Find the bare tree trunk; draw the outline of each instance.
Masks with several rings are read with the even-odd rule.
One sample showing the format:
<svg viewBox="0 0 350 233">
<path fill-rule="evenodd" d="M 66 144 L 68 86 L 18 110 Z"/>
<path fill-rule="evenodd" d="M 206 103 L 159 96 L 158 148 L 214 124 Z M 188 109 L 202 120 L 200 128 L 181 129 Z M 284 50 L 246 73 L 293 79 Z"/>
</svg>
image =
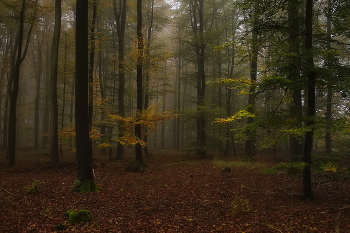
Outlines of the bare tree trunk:
<svg viewBox="0 0 350 233">
<path fill-rule="evenodd" d="M 142 29 L 142 0 L 137 0 L 137 26 L 138 48 L 137 70 L 137 109 L 136 116 L 138 119 L 141 113 L 142 113 L 143 107 L 143 61 L 144 45 Z M 136 160 L 140 162 L 141 163 L 143 163 L 142 150 L 142 146 L 140 143 L 136 143 L 135 148 L 135 152 Z M 135 135 L 140 141 L 142 138 L 142 125 L 140 124 L 136 124 L 135 127 Z"/>
<path fill-rule="evenodd" d="M 147 69 L 145 73 L 145 88 L 144 92 L 145 94 L 144 109 L 147 109 L 149 106 L 150 92 L 149 87 L 151 67 L 150 66 L 150 46 L 152 35 L 153 22 L 154 14 L 154 0 L 151 0 L 151 14 L 149 20 L 150 22 L 147 31 L 147 37 L 144 55 L 146 58 L 146 65 Z M 145 159 L 146 157 L 148 160 L 149 156 L 148 145 L 146 144 L 144 148 Z M 143 139 L 147 144 L 148 138 L 147 133 L 147 129 L 146 127 L 144 128 L 145 134 Z"/>
<path fill-rule="evenodd" d="M 90 126 L 89 117 L 89 78 L 88 41 L 88 1 L 84 0 L 76 0 L 76 54 L 76 73 L 75 96 L 75 114 L 76 136 L 76 152 L 78 164 L 77 174 L 77 178 L 82 184 L 82 192 L 99 191 L 94 182 L 92 162 L 92 143 L 89 134 L 89 124 Z"/>
<path fill-rule="evenodd" d="M 125 117 L 125 104 L 124 100 L 125 96 L 125 63 L 124 59 L 125 53 L 125 35 L 126 13 L 127 8 L 126 0 L 119 1 L 119 7 L 117 10 L 117 5 L 115 0 L 113 2 L 114 13 L 116 20 L 117 29 L 118 43 L 118 61 L 119 75 L 118 98 L 118 112 L 121 117 Z M 118 141 L 117 144 L 117 159 L 124 159 L 124 147 L 122 143 Z M 125 136 L 123 131 L 124 129 L 122 121 L 119 124 L 118 138 Z"/>
<path fill-rule="evenodd" d="M 316 74 L 314 68 L 313 51 L 312 53 L 313 45 L 313 32 L 312 28 L 313 24 L 313 0 L 306 0 L 305 15 L 305 49 L 307 54 L 306 61 L 306 72 L 308 80 L 307 89 L 307 102 L 308 106 L 307 111 L 307 121 L 305 126 L 309 128 L 307 132 L 306 131 L 305 140 L 303 160 L 305 164 L 303 171 L 303 183 L 304 199 L 313 199 L 314 195 L 312 190 L 311 177 L 311 172 L 310 165 L 312 161 L 313 139 L 314 128 L 315 106 L 315 86 Z"/>
<path fill-rule="evenodd" d="M 38 61 L 37 65 L 36 84 L 35 106 L 34 121 L 34 146 L 35 150 L 38 150 L 40 145 L 40 109 L 41 89 L 41 80 L 43 71 L 42 52 L 42 43 L 43 42 L 38 39 L 38 46 L 37 57 Z"/>
<path fill-rule="evenodd" d="M 50 109 L 51 115 L 50 126 L 51 124 L 50 131 L 50 162 L 59 162 L 59 158 L 58 135 L 58 113 L 57 92 L 57 88 L 58 66 L 59 44 L 60 40 L 61 20 L 61 0 L 55 0 L 55 24 L 53 40 L 52 46 L 51 61 L 51 72 L 50 93 L 51 91 L 50 98 Z"/>
<path fill-rule="evenodd" d="M 331 81 L 331 77 L 330 76 L 328 81 L 327 79 L 327 94 L 326 115 L 326 134 L 325 138 L 326 148 L 326 154 L 330 155 L 332 152 L 332 136 L 331 132 L 332 118 L 332 114 L 333 90 Z M 332 50 L 331 43 L 331 32 L 332 26 L 331 21 L 330 14 L 332 10 L 331 5 L 331 0 L 328 0 L 327 6 L 329 15 L 327 17 L 327 50 Z M 329 67 L 331 65 L 331 61 L 327 61 L 327 62 Z"/>
<path fill-rule="evenodd" d="M 96 0 L 93 0 L 92 5 L 93 11 L 92 15 L 92 19 L 90 33 L 90 44 L 89 65 L 89 114 L 89 119 L 90 131 L 92 128 L 93 121 L 94 101 L 94 74 L 95 54 L 96 43 L 95 38 L 95 32 L 97 13 L 97 4 Z"/>
<path fill-rule="evenodd" d="M 292 95 L 292 102 L 290 108 L 290 114 L 293 119 L 295 119 L 296 125 L 295 123 L 294 127 L 302 127 L 301 117 L 302 115 L 302 106 L 301 91 L 300 82 L 301 84 L 300 75 L 300 41 L 299 34 L 300 30 L 299 15 L 299 2 L 294 0 L 288 0 L 288 14 L 289 36 L 289 52 L 290 54 L 288 72 L 289 70 L 289 76 L 288 78 L 292 81 L 293 85 L 291 89 Z M 296 161 L 302 153 L 302 144 L 300 144 L 298 139 L 294 136 L 290 136 L 289 142 L 290 150 L 290 155 L 292 160 Z"/>
<path fill-rule="evenodd" d="M 257 0 L 254 5 L 254 16 L 252 30 L 252 44 L 251 57 L 250 74 L 250 78 L 252 83 L 249 90 L 248 103 L 247 110 L 251 113 L 255 113 L 255 83 L 257 79 L 258 56 L 259 49 L 258 46 L 258 34 L 257 36 L 259 14 L 258 11 L 259 2 Z M 246 134 L 247 139 L 245 146 L 245 156 L 249 159 L 253 159 L 256 153 L 256 140 L 255 129 L 250 129 L 248 128 Z M 247 126 L 251 125 L 255 122 L 253 117 L 248 117 L 247 122 Z"/>
</svg>

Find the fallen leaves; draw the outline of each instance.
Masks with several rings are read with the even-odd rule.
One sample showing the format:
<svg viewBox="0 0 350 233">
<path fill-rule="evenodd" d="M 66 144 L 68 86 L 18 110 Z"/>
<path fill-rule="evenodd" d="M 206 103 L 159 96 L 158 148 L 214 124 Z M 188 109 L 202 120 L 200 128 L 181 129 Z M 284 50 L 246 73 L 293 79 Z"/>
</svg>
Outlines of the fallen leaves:
<svg viewBox="0 0 350 233">
<path fill-rule="evenodd" d="M 74 193 L 70 191 L 74 181 L 76 172 L 73 166 L 67 164 L 67 168 L 63 165 L 58 169 L 48 166 L 27 165 L 10 171 L 4 164 L 0 164 L 1 187 L 0 192 L 0 232 L 52 232 L 55 225 L 66 224 L 63 232 L 230 232 L 334 232 L 336 226 L 343 232 L 350 232 L 350 211 L 348 195 L 350 191 L 349 181 L 336 181 L 330 187 L 327 183 L 314 186 L 317 197 L 313 202 L 301 199 L 301 181 L 282 174 L 263 174 L 258 169 L 242 168 L 234 168 L 231 172 L 223 173 L 209 161 L 203 162 L 194 161 L 186 163 L 178 163 L 182 158 L 169 154 L 149 160 L 145 171 L 137 173 L 127 173 L 122 162 L 105 160 L 106 166 L 96 169 L 96 181 L 103 191 L 96 193 Z M 88 209 L 94 217 L 90 223 L 69 224 L 63 213 L 69 210 Z M 22 188 L 31 184 L 34 179 L 41 181 L 40 192 L 30 195 Z M 171 159 L 176 166 L 166 166 L 166 161 Z"/>
</svg>

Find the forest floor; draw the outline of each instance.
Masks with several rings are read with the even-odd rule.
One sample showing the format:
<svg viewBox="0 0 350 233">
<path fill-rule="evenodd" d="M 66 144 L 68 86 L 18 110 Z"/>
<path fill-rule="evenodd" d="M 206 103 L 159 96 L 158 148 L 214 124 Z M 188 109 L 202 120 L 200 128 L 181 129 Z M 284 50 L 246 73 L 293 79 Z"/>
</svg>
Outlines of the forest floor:
<svg viewBox="0 0 350 233">
<path fill-rule="evenodd" d="M 110 160 L 104 155 L 96 159 L 95 179 L 98 186 L 104 190 L 97 193 L 72 193 L 72 189 L 75 178 L 76 168 L 72 155 L 65 157 L 61 164 L 51 164 L 47 162 L 49 158 L 44 153 L 19 151 L 16 166 L 8 167 L 3 155 L 0 160 L 0 232 L 54 232 L 64 228 L 63 232 L 217 232 L 326 232 L 350 232 L 350 181 L 345 179 L 321 182 L 322 175 L 315 182 L 313 188 L 316 198 L 312 200 L 303 200 L 302 195 L 302 180 L 288 176 L 284 173 L 266 174 L 261 171 L 273 163 L 264 161 L 249 163 L 239 161 L 218 159 L 202 160 L 187 157 L 183 154 L 166 151 L 160 151 L 145 162 L 147 166 L 141 172 L 135 173 L 126 172 L 125 167 L 129 160 L 121 161 Z M 82 209 L 90 210 L 93 216 L 89 223 L 68 223 L 65 213 L 69 210 L 79 210 Z M 34 194 L 28 193 L 28 186 L 32 185 L 34 180 L 40 181 L 39 193 Z M 232 172 L 223 172 L 222 167 L 231 166 Z"/>
</svg>

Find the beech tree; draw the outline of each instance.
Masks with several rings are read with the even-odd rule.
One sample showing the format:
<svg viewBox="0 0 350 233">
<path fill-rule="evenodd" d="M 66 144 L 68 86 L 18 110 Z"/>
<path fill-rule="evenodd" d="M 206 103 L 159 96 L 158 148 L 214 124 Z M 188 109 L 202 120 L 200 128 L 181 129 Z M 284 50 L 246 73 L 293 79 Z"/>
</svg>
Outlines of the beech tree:
<svg viewBox="0 0 350 233">
<path fill-rule="evenodd" d="M 315 106 L 315 93 L 316 77 L 316 73 L 314 65 L 313 53 L 312 48 L 313 50 L 313 0 L 307 0 L 305 8 L 305 49 L 307 57 L 305 61 L 306 73 L 308 81 L 307 84 L 307 118 L 306 127 L 308 127 L 305 137 L 304 148 L 303 161 L 305 164 L 303 171 L 303 182 L 304 198 L 309 199 L 315 198 L 312 191 L 311 178 L 311 172 L 310 165 L 312 161 L 313 141 L 314 132 L 315 116 L 316 111 Z"/>
<path fill-rule="evenodd" d="M 89 62 L 88 55 L 89 51 L 88 40 L 88 34 L 89 26 L 88 15 L 89 5 L 87 0 L 76 0 L 76 32 L 75 39 L 76 43 L 75 56 L 76 66 L 75 89 L 75 116 L 76 142 L 77 172 L 77 180 L 79 181 L 75 188 L 80 192 L 98 191 L 98 187 L 94 184 L 92 156 L 92 143 L 89 134 L 90 125 L 89 118 Z"/>
<path fill-rule="evenodd" d="M 9 105 L 8 138 L 7 156 L 9 160 L 9 165 L 14 167 L 15 161 L 16 144 L 17 120 L 17 104 L 19 88 L 20 76 L 21 65 L 25 58 L 28 50 L 29 41 L 34 24 L 34 20 L 33 18 L 27 33 L 27 38 L 25 38 L 25 22 L 26 14 L 28 6 L 26 0 L 22 0 L 21 9 L 19 15 L 19 27 L 17 36 L 13 51 L 11 65 L 11 71 L 9 80 L 8 84 L 9 90 L 9 99 L 10 103 Z M 37 15 L 36 14 L 37 0 L 35 3 L 33 16 Z"/>
<path fill-rule="evenodd" d="M 62 0 L 55 0 L 55 23 L 53 41 L 52 45 L 51 62 L 51 71 L 50 94 L 50 108 L 51 112 L 50 117 L 51 115 L 50 124 L 51 122 L 50 129 L 50 158 L 51 162 L 59 162 L 59 157 L 58 134 L 58 113 L 57 92 L 57 88 L 58 66 L 59 48 L 61 31 L 61 4 Z"/>
<path fill-rule="evenodd" d="M 137 109 L 136 116 L 140 116 L 143 109 L 143 58 L 144 48 L 142 21 L 142 0 L 137 0 L 137 51 L 138 49 L 137 58 L 137 64 L 136 68 L 137 72 L 136 82 L 137 90 Z M 142 164 L 143 162 L 142 150 L 142 146 L 138 141 L 135 146 L 135 152 L 136 160 Z M 135 127 L 135 135 L 138 139 L 142 139 L 142 125 L 140 124 L 136 124 Z"/>
</svg>

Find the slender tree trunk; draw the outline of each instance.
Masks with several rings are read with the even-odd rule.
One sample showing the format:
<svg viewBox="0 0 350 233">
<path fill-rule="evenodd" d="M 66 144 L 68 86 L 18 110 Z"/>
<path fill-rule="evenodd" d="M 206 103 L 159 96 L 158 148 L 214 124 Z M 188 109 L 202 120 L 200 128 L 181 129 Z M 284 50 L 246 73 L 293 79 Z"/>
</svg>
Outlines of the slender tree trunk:
<svg viewBox="0 0 350 233">
<path fill-rule="evenodd" d="M 45 79 L 45 86 L 44 91 L 45 89 L 44 100 L 44 107 L 42 123 L 42 148 L 45 148 L 49 143 L 49 136 L 48 138 L 49 130 L 49 121 L 50 115 L 49 111 L 50 103 L 50 90 L 49 92 L 50 86 L 50 75 L 46 74 Z M 49 49 L 49 45 L 47 45 L 46 60 L 46 69 L 49 70 L 50 64 L 50 60 L 49 58 L 50 54 Z"/>
<path fill-rule="evenodd" d="M 137 26 L 138 48 L 137 70 L 137 110 L 136 115 L 138 119 L 141 113 L 142 113 L 143 107 L 143 61 L 144 45 L 142 29 L 142 0 L 137 0 Z M 136 160 L 142 163 L 143 163 L 142 150 L 142 146 L 140 143 L 136 143 L 135 148 L 135 150 Z M 136 124 L 135 127 L 135 135 L 140 141 L 142 138 L 142 125 L 140 124 Z"/>
<path fill-rule="evenodd" d="M 61 30 L 61 0 L 55 0 L 55 24 L 53 40 L 52 46 L 51 61 L 51 72 L 50 93 L 51 91 L 50 98 L 50 109 L 51 115 L 50 126 L 51 124 L 50 131 L 50 162 L 59 162 L 59 157 L 58 134 L 58 111 L 57 88 L 58 68 L 58 64 L 59 46 Z"/>
<path fill-rule="evenodd" d="M 254 5 L 254 16 L 252 30 L 252 45 L 250 71 L 250 78 L 252 83 L 249 90 L 248 102 L 248 106 L 247 108 L 250 113 L 255 113 L 255 83 L 257 79 L 258 56 L 259 47 L 258 44 L 258 35 L 257 35 L 259 15 L 258 10 L 259 3 L 257 0 Z M 256 140 L 255 129 L 247 129 L 246 137 L 247 137 L 245 148 L 245 156 L 252 160 L 256 153 Z M 248 117 L 247 122 L 248 127 L 254 123 L 254 117 Z"/>
<path fill-rule="evenodd" d="M 191 22 L 192 30 L 195 37 L 195 49 L 197 61 L 197 82 L 196 86 L 197 90 L 197 117 L 196 121 L 197 133 L 197 149 L 196 154 L 200 155 L 201 159 L 206 157 L 206 148 L 205 150 L 206 142 L 206 134 L 205 130 L 206 124 L 206 120 L 204 111 L 205 91 L 205 58 L 204 60 L 205 53 L 204 30 L 204 19 L 203 10 L 204 4 L 203 0 L 190 0 L 191 16 L 192 20 Z"/>
<path fill-rule="evenodd" d="M 303 161 L 305 164 L 303 171 L 303 183 L 304 199 L 311 199 L 315 197 L 312 191 L 311 178 L 311 172 L 310 165 L 312 162 L 313 138 L 314 129 L 315 105 L 315 94 L 316 74 L 314 69 L 313 50 L 313 32 L 312 28 L 313 24 L 313 0 L 306 0 L 305 17 L 305 48 L 307 55 L 305 63 L 306 67 L 306 72 L 308 80 L 307 87 L 307 102 L 308 106 L 307 111 L 307 115 L 308 119 L 306 123 L 306 127 L 308 127 L 305 137 Z"/>
<path fill-rule="evenodd" d="M 63 81 L 64 79 L 63 88 L 62 104 L 61 121 L 61 133 L 64 129 L 65 123 L 66 103 L 66 99 L 67 79 L 67 72 L 68 74 L 67 67 L 68 48 L 68 41 L 67 32 L 64 33 L 65 38 L 64 51 L 64 57 L 63 76 Z M 63 144 L 62 137 L 59 141 L 59 153 L 60 157 L 63 157 Z"/>
<path fill-rule="evenodd" d="M 94 101 L 94 74 L 95 54 L 95 49 L 96 45 L 95 36 L 95 32 L 97 13 L 97 4 L 96 0 L 93 0 L 92 5 L 93 11 L 92 15 L 92 19 L 90 33 L 90 44 L 89 65 L 89 114 L 89 126 L 90 124 L 89 130 L 93 129 L 92 128 L 93 121 Z"/>
<path fill-rule="evenodd" d="M 332 99 L 333 94 L 333 90 L 331 81 L 331 77 L 328 77 L 327 84 L 327 94 L 326 115 L 326 133 L 325 137 L 326 149 L 326 154 L 330 155 L 332 152 L 332 136 L 331 132 L 332 118 L 332 107 L 333 97 Z M 331 7 L 331 0 L 327 1 L 328 8 L 327 25 L 327 50 L 332 50 L 331 43 L 331 31 L 332 27 L 330 15 L 332 10 Z M 330 68 L 331 65 L 331 61 L 326 62 L 329 63 L 327 68 Z"/>
<path fill-rule="evenodd" d="M 41 90 L 41 80 L 43 71 L 42 52 L 42 41 L 38 40 L 38 49 L 37 56 L 38 62 L 37 66 L 36 85 L 35 105 L 34 122 L 34 146 L 35 150 L 38 150 L 40 145 L 40 110 Z"/>
<path fill-rule="evenodd" d="M 121 117 L 125 117 L 125 104 L 124 100 L 125 96 L 125 63 L 124 59 L 125 55 L 125 35 L 126 13 L 127 9 L 126 0 L 119 1 L 119 7 L 117 10 L 117 5 L 115 0 L 113 2 L 114 13 L 116 20 L 117 29 L 118 43 L 118 61 L 119 75 L 118 98 L 118 112 Z M 117 145 L 117 159 L 124 159 L 124 147 L 122 143 L 118 140 Z M 122 121 L 119 124 L 118 138 L 122 138 L 124 135 L 124 127 Z"/>
<path fill-rule="evenodd" d="M 144 94 L 145 92 L 144 109 L 145 109 L 149 108 L 150 92 L 149 84 L 150 80 L 151 67 L 150 60 L 150 47 L 152 35 L 153 22 L 154 14 L 154 0 L 150 0 L 151 2 L 151 14 L 149 18 L 150 23 L 149 24 L 147 31 L 147 37 L 144 55 L 146 58 L 146 66 L 147 68 L 145 72 L 145 85 Z M 145 144 L 144 150 L 145 158 L 149 158 L 148 144 Z M 144 127 L 145 134 L 143 139 L 146 143 L 148 142 L 148 131 L 146 127 Z"/>
<path fill-rule="evenodd" d="M 294 127 L 300 128 L 302 125 L 301 119 L 302 113 L 302 106 L 301 91 L 300 82 L 301 84 L 300 75 L 300 42 L 299 33 L 300 29 L 299 16 L 300 2 L 293 0 L 288 0 L 288 15 L 289 37 L 289 54 L 290 54 L 288 70 L 289 74 L 288 78 L 292 81 L 293 85 L 291 89 L 292 95 L 292 102 L 290 108 L 290 115 L 295 121 Z M 290 153 L 291 159 L 295 161 L 299 159 L 302 154 L 302 144 L 300 144 L 298 139 L 294 136 L 290 136 L 289 144 L 290 146 Z"/>
</svg>

